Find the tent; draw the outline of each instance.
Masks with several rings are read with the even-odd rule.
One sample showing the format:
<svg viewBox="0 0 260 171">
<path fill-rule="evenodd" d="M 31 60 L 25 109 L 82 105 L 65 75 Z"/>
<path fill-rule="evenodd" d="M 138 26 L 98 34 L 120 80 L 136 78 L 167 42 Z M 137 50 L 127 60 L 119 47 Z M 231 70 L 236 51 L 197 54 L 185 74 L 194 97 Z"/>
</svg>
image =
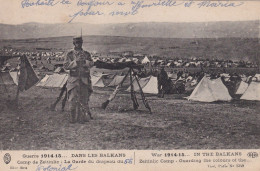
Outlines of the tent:
<svg viewBox="0 0 260 171">
<path fill-rule="evenodd" d="M 252 81 L 260 81 L 260 74 L 256 74 L 253 78 Z"/>
<path fill-rule="evenodd" d="M 120 76 L 116 75 L 113 79 L 108 86 L 110 87 L 111 85 L 111 87 L 119 85 L 123 80 L 124 76 Z"/>
<path fill-rule="evenodd" d="M 151 62 L 150 61 L 146 55 L 145 57 L 142 61 L 141 63 L 144 64 Z"/>
<path fill-rule="evenodd" d="M 248 100 L 255 100 L 260 101 L 260 82 L 256 82 L 252 81 L 242 96 L 241 99 Z"/>
<path fill-rule="evenodd" d="M 10 72 L 0 72 L 0 85 L 14 85 L 15 83 L 10 74 L 8 73 Z"/>
<path fill-rule="evenodd" d="M 117 86 L 122 82 L 125 76 L 122 76 L 116 75 L 113 79 L 108 86 L 110 87 Z M 130 78 L 128 75 L 122 86 L 127 86 L 125 85 L 129 86 L 130 84 Z"/>
<path fill-rule="evenodd" d="M 54 73 L 60 73 L 65 72 L 64 68 L 60 67 L 57 67 L 54 71 Z"/>
<path fill-rule="evenodd" d="M 95 87 L 105 87 L 102 77 L 103 76 L 96 76 L 92 75 L 91 78 L 92 86 Z"/>
<path fill-rule="evenodd" d="M 142 89 L 143 89 L 144 86 L 149 82 L 150 78 L 151 77 L 145 77 L 147 78 L 143 78 L 139 79 L 139 83 Z M 134 91 L 139 91 L 140 90 L 137 82 L 136 79 L 133 81 L 133 87 Z M 131 89 L 131 84 L 126 91 L 129 91 L 130 93 Z"/>
<path fill-rule="evenodd" d="M 223 83 L 220 78 L 212 80 L 211 80 L 205 76 L 202 79 L 193 91 L 188 100 L 199 101 L 204 102 L 223 101 L 229 101 L 232 99 L 230 95 L 229 94 L 228 90 Z"/>
<path fill-rule="evenodd" d="M 241 81 L 235 94 L 240 95 L 241 95 L 245 92 L 248 87 L 248 83 L 247 83 L 243 81 Z"/>
<path fill-rule="evenodd" d="M 35 86 L 50 88 L 62 88 L 63 86 L 66 82 L 68 78 L 68 75 L 66 74 L 55 74 L 51 75 L 47 75 Z"/>
<path fill-rule="evenodd" d="M 151 76 L 149 80 L 145 86 L 143 88 L 143 92 L 146 93 L 154 94 L 158 94 L 158 89 L 157 85 L 158 87 L 157 77 Z"/>
<path fill-rule="evenodd" d="M 12 77 L 13 81 L 17 86 L 18 84 L 18 71 L 13 71 L 15 72 L 9 72 L 10 76 Z"/>
</svg>

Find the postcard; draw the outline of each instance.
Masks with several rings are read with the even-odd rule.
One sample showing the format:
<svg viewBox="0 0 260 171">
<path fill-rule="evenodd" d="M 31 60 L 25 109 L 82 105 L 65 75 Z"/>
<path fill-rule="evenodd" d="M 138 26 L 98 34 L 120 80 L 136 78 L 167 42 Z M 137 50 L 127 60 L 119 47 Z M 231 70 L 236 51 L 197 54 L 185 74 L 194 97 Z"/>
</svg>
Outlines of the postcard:
<svg viewBox="0 0 260 171">
<path fill-rule="evenodd" d="M 222 170 L 260 170 L 260 116 L 260 40 L 260 1 L 208 1 L 186 0 L 182 1 L 164 0 L 0 0 L 0 154 L 0 170 L 56 171 L 117 170 L 154 170 L 158 171 L 179 170 L 213 171 Z"/>
</svg>

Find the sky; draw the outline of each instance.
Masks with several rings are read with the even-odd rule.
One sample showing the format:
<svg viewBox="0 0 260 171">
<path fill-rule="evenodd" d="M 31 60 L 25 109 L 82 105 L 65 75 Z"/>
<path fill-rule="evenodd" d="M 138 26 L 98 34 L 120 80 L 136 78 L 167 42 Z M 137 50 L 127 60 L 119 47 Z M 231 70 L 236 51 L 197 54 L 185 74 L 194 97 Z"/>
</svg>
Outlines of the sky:
<svg viewBox="0 0 260 171">
<path fill-rule="evenodd" d="M 79 22 L 96 24 L 115 23 L 142 22 L 197 22 L 220 21 L 236 21 L 259 20 L 260 12 L 260 1 L 219 1 L 223 4 L 229 4 L 234 3 L 235 5 L 242 4 L 242 5 L 235 7 L 207 7 L 203 6 L 199 8 L 200 1 L 193 1 L 189 7 L 185 7 L 184 3 L 188 3 L 185 5 L 189 5 L 189 1 L 181 2 L 183 1 L 177 1 L 178 6 L 167 7 L 158 5 L 156 6 L 139 8 L 136 14 L 124 16 L 111 16 L 112 12 L 133 12 L 131 2 L 130 0 L 112 0 L 106 1 L 100 0 L 69 0 L 71 4 L 67 5 L 60 2 L 63 0 L 39 0 L 39 2 L 43 2 L 49 4 L 53 4 L 58 3 L 54 6 L 46 5 L 35 5 L 38 0 L 0 0 L 0 23 L 5 24 L 19 24 L 32 22 L 47 23 L 68 23 L 76 13 L 82 10 L 82 12 L 86 13 L 89 6 L 88 5 L 82 6 L 77 6 L 78 1 L 86 3 L 92 1 L 92 4 L 98 3 L 109 4 L 111 5 L 106 5 L 92 6 L 88 12 L 93 11 L 95 14 L 102 13 L 102 15 L 91 15 L 81 16 L 77 15 L 71 22 Z M 153 2 L 157 4 L 163 2 L 164 0 L 146 0 L 140 5 L 151 5 Z M 169 0 L 164 1 L 169 2 L 173 5 L 173 1 Z M 120 2 L 126 3 L 123 5 L 117 4 Z M 137 4 L 139 0 L 132 0 Z M 216 1 L 212 1 L 209 3 L 219 3 Z"/>
</svg>

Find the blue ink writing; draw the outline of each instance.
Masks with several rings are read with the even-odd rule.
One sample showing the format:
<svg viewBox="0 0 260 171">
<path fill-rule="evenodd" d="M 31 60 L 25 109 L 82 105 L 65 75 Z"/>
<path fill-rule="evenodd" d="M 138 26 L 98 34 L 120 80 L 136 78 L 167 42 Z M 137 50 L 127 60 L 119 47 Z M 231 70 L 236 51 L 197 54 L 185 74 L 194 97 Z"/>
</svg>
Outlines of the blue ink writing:
<svg viewBox="0 0 260 171">
<path fill-rule="evenodd" d="M 131 12 L 127 11 L 129 12 L 123 11 L 113 11 L 109 13 L 109 15 L 114 16 L 118 16 L 118 15 L 122 16 L 135 15 L 136 13 Z"/>
<path fill-rule="evenodd" d="M 185 2 L 184 5 L 186 7 L 191 7 L 191 6 L 194 2 L 192 0 L 189 2 Z"/>
<path fill-rule="evenodd" d="M 149 4 L 144 4 L 144 1 L 132 1 L 131 4 L 133 5 L 132 8 L 132 13 L 133 15 L 137 14 L 139 9 L 153 7 L 161 6 L 165 7 L 169 7 L 178 6 L 184 3 L 185 2 L 180 2 L 176 3 L 178 2 L 171 0 L 159 0 L 158 2 L 148 3 Z"/>
<path fill-rule="evenodd" d="M 90 8 L 89 8 L 84 12 L 83 13 L 83 9 L 82 9 L 74 14 L 73 15 L 69 15 L 70 18 L 71 16 L 71 18 L 68 23 L 71 23 L 76 17 L 81 16 L 86 16 L 91 15 L 89 16 L 94 15 L 104 15 L 104 13 L 99 11 L 90 11 Z"/>
<path fill-rule="evenodd" d="M 62 0 L 60 3 L 65 5 L 66 3 L 67 5 L 70 4 L 72 3 L 68 0 Z"/>
<path fill-rule="evenodd" d="M 103 1 L 97 1 L 93 0 L 89 1 L 85 1 L 85 2 L 81 0 L 80 0 L 77 2 L 77 6 L 90 6 L 88 7 L 97 6 L 102 6 L 100 5 L 104 6 L 109 5 L 111 5 L 115 2 Z"/>
<path fill-rule="evenodd" d="M 125 5 L 125 3 L 123 2 L 118 2 L 118 5 L 121 6 Z"/>
<path fill-rule="evenodd" d="M 76 168 L 78 167 L 72 168 L 72 164 L 71 164 L 67 166 L 62 167 L 64 166 L 60 165 L 58 166 L 60 167 L 55 167 L 50 165 L 46 167 L 39 165 L 37 166 L 36 171 L 55 171 L 53 170 L 58 171 L 66 171 L 78 169 Z"/>
<path fill-rule="evenodd" d="M 125 159 L 124 164 L 132 164 L 132 160 L 134 159 Z"/>
<path fill-rule="evenodd" d="M 198 8 L 205 7 L 236 7 L 240 6 L 244 4 L 244 2 L 241 2 L 237 3 L 233 1 L 234 2 L 224 1 L 212 1 L 214 2 L 208 1 L 203 1 L 197 4 L 198 6 Z"/>
<path fill-rule="evenodd" d="M 58 0 L 56 3 L 55 0 L 37 0 L 36 2 L 32 2 L 28 0 L 23 0 L 21 3 L 22 8 L 24 8 L 34 6 L 55 6 L 58 2 L 59 4 Z"/>
</svg>

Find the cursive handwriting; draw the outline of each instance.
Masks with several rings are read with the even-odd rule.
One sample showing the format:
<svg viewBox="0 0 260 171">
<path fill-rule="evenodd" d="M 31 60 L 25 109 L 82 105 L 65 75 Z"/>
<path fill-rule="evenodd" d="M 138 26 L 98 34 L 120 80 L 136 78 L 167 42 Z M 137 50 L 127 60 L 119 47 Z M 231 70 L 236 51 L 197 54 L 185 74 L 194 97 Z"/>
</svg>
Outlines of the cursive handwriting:
<svg viewBox="0 0 260 171">
<path fill-rule="evenodd" d="M 178 6 L 184 3 L 185 2 L 181 2 L 177 3 L 176 1 L 168 0 L 159 0 L 159 1 L 151 3 L 145 3 L 145 1 L 131 1 L 132 7 L 132 15 L 133 15 L 137 14 L 139 9 L 145 8 L 156 7 L 160 6 L 169 7 Z"/>
<path fill-rule="evenodd" d="M 239 2 L 237 3 L 233 1 L 229 2 L 230 1 L 212 1 L 214 2 L 208 1 L 203 1 L 201 2 L 200 2 L 197 4 L 198 8 L 205 7 L 236 7 L 240 6 L 244 4 L 244 2 Z"/>
<path fill-rule="evenodd" d="M 93 15 L 91 16 L 96 15 L 104 15 L 104 13 L 99 11 L 91 11 L 89 7 L 87 10 L 83 11 L 83 9 L 81 9 L 81 10 L 77 12 L 72 15 L 69 15 L 70 19 L 71 18 L 68 23 L 71 23 L 76 17 L 81 16 L 87 16 L 91 15 L 89 16 Z"/>
<path fill-rule="evenodd" d="M 70 23 L 74 20 L 79 17 L 90 16 L 99 16 L 103 15 L 116 16 L 127 16 L 139 14 L 142 9 L 153 8 L 159 7 L 172 8 L 179 6 L 189 7 L 204 8 L 232 8 L 241 6 L 245 4 L 244 2 L 238 2 L 226 0 L 227 1 L 213 1 L 207 0 L 203 1 L 187 0 L 183 1 L 167 0 L 152 0 L 154 1 L 146 0 L 133 0 L 125 1 L 121 0 L 117 1 L 113 0 L 78 0 L 74 1 L 68 0 L 21 0 L 21 7 L 24 8 L 36 6 L 47 6 L 52 7 L 58 4 L 63 5 L 73 5 L 77 7 L 76 12 L 72 14 L 69 14 L 69 19 L 68 23 Z M 107 7 L 112 6 L 111 10 L 102 11 L 103 8 L 98 8 L 101 6 Z"/>
<path fill-rule="evenodd" d="M 58 4 L 59 2 L 60 1 L 55 2 L 55 0 L 38 0 L 34 2 L 32 2 L 29 0 L 23 0 L 21 3 L 22 8 L 30 7 L 35 6 L 54 6 Z"/>
<path fill-rule="evenodd" d="M 76 168 L 78 167 L 72 168 L 72 164 L 71 164 L 67 166 L 65 166 L 59 165 L 59 167 L 55 167 L 50 165 L 46 167 L 39 165 L 37 166 L 36 171 L 66 171 L 78 169 Z"/>
<path fill-rule="evenodd" d="M 104 6 L 109 5 L 113 5 L 114 3 L 115 2 L 103 1 L 97 1 L 93 0 L 89 1 L 84 1 L 80 0 L 77 2 L 77 6 L 89 6 L 90 7 L 95 6 L 99 6 L 103 5 Z"/>
</svg>

